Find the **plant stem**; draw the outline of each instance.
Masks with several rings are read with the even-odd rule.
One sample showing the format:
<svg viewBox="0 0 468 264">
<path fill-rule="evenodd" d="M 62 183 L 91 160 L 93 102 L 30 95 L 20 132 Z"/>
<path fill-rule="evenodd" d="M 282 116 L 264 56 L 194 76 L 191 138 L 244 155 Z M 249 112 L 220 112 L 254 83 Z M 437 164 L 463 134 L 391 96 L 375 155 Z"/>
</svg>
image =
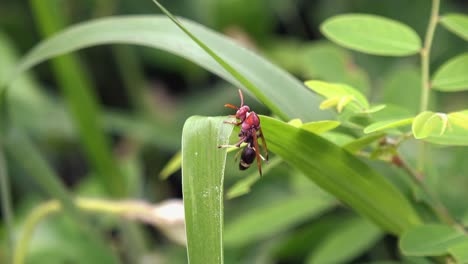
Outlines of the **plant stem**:
<svg viewBox="0 0 468 264">
<path fill-rule="evenodd" d="M 428 109 L 430 88 L 431 88 L 430 79 L 430 53 L 433 40 L 434 34 L 439 18 L 439 12 L 440 0 L 433 0 L 432 3 L 431 14 L 428 25 L 424 42 L 424 45 L 420 52 L 421 60 L 421 91 L 420 112 L 426 111 Z M 425 153 L 425 145 L 422 141 L 419 145 L 418 166 L 418 171 L 423 171 L 424 167 Z"/>
<path fill-rule="evenodd" d="M 7 238 L 7 244 L 6 251 L 8 255 L 7 258 L 10 259 L 11 257 L 10 252 L 12 252 L 13 246 L 13 216 L 11 202 L 11 196 L 6 164 L 3 152 L 2 146 L 0 144 L 0 177 L 1 199 L 1 210 L 4 220 L 6 228 Z"/>
<path fill-rule="evenodd" d="M 447 224 L 455 226 L 464 232 L 464 227 L 460 224 L 452 217 L 447 209 L 432 191 L 426 185 L 423 180 L 424 179 L 423 175 L 409 166 L 407 162 L 402 159 L 400 155 L 398 155 L 400 162 L 400 167 L 407 172 L 410 177 L 415 184 L 421 188 L 430 199 L 431 203 L 428 204 L 436 215 L 443 221 Z"/>
<path fill-rule="evenodd" d="M 136 220 L 157 226 L 165 226 L 160 217 L 155 211 L 156 205 L 149 204 L 145 202 L 134 200 L 111 201 L 107 200 L 87 198 L 76 198 L 74 201 L 75 206 L 84 211 L 106 213 L 133 220 Z M 62 207 L 59 201 L 55 200 L 51 200 L 36 207 L 30 215 L 26 218 L 23 230 L 18 240 L 13 256 L 13 264 L 23 264 L 31 238 L 38 224 L 46 217 L 52 214 L 61 211 Z"/>
</svg>

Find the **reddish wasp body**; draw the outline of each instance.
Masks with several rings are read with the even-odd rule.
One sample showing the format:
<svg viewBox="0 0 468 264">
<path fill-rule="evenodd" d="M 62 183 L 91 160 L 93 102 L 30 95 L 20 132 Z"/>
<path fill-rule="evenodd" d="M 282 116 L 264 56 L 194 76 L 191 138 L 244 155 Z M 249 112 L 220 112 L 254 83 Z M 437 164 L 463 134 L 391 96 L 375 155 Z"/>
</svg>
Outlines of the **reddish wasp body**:
<svg viewBox="0 0 468 264">
<path fill-rule="evenodd" d="M 260 120 L 257 114 L 250 110 L 249 106 L 244 105 L 243 95 L 241 90 L 239 88 L 239 93 L 241 101 L 241 106 L 237 107 L 231 104 L 225 104 L 226 107 L 238 110 L 235 115 L 231 115 L 230 117 L 234 117 L 240 121 L 224 121 L 224 123 L 233 124 L 241 128 L 239 135 L 240 140 L 234 145 L 226 145 L 218 146 L 219 148 L 226 147 L 239 147 L 244 141 L 247 145 L 242 151 L 239 167 L 242 170 L 248 169 L 255 159 L 257 159 L 257 164 L 260 175 L 262 175 L 261 164 L 260 159 L 268 160 L 268 153 L 266 143 L 260 124 Z M 260 154 L 258 140 L 259 136 L 262 140 L 265 153 L 265 159 Z"/>
</svg>

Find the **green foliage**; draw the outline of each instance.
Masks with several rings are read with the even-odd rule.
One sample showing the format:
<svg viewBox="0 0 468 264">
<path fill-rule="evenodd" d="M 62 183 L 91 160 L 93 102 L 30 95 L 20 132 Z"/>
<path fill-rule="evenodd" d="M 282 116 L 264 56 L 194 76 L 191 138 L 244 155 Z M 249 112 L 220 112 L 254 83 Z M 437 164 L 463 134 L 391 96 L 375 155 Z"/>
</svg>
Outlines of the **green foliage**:
<svg viewBox="0 0 468 264">
<path fill-rule="evenodd" d="M 414 30 L 400 22 L 383 17 L 373 15 L 357 14 L 347 14 L 332 17 L 322 23 L 321 30 L 327 38 L 345 47 L 370 54 L 393 56 L 405 56 L 417 53 L 421 47 L 421 42 L 419 37 Z"/>
<path fill-rule="evenodd" d="M 446 92 L 468 90 L 468 78 L 466 74 L 468 70 L 468 53 L 466 53 L 453 58 L 440 67 L 436 72 L 432 81 L 433 88 L 440 91 L 446 91 Z"/>
<path fill-rule="evenodd" d="M 468 17 L 467 15 L 459 14 L 448 14 L 441 17 L 440 21 L 442 25 L 455 34 L 468 41 Z"/>
<path fill-rule="evenodd" d="M 6 9 L 0 4 L 0 20 L 6 31 L 0 33 L 0 149 L 5 151 L 5 160 L 0 156 L 1 197 L 3 222 L 0 228 L 0 252 L 11 252 L 18 263 L 160 262 L 177 263 L 203 263 L 425 263 L 433 261 L 463 263 L 468 262 L 468 242 L 462 219 L 468 215 L 468 209 L 461 201 L 466 200 L 468 112 L 465 108 L 468 65 L 466 47 L 468 20 L 462 6 L 450 1 L 433 0 L 430 14 L 428 1 L 405 2 L 398 0 L 377 4 L 371 0 L 352 2 L 335 0 L 314 2 L 258 1 L 246 10 L 247 1 L 168 1 L 167 8 L 186 18 L 175 17 L 157 1 L 127 1 L 72 4 L 54 0 L 31 0 L 29 9 L 20 3 L 7 0 Z M 261 161 L 263 177 L 258 174 L 255 160 L 248 172 L 239 172 L 238 149 L 217 147 L 238 141 L 239 128 L 222 122 L 228 117 L 211 117 L 236 113 L 233 108 L 221 113 L 224 103 L 240 105 L 234 86 L 245 91 L 244 103 L 259 115 L 270 156 L 269 161 Z M 181 188 L 183 197 L 185 229 L 177 210 L 147 203 L 176 197 Z M 91 211 L 72 198 L 76 195 L 104 197 L 111 206 L 90 203 Z M 122 224 L 116 217 L 141 221 L 161 228 L 161 232 L 148 232 L 137 225 Z M 165 15 L 116 15 L 147 12 L 159 7 Z M 36 45 L 35 34 L 23 34 L 33 28 L 47 38 Z M 94 47 L 106 44 L 140 45 L 147 48 L 127 47 Z M 328 40 L 310 38 L 318 27 Z M 399 243 L 381 239 L 385 233 L 397 236 Z M 115 110 L 112 100 L 120 96 L 122 88 L 125 94 Z M 229 36 L 222 35 L 189 19 L 200 21 Z M 45 217 L 63 208 L 65 214 L 51 219 Z M 16 51 L 31 48 L 18 62 Z M 187 251 L 171 241 L 187 241 Z M 20 13 L 35 15 L 34 25 L 29 25 L 29 19 Z M 0 253 L 0 263 L 7 263 L 9 256 Z M 50 60 L 51 68 L 34 66 Z M 221 77 L 228 85 L 210 77 L 210 73 Z M 43 195 L 56 200 L 43 204 Z M 68 21 L 85 21 L 70 27 Z M 10 12 L 9 6 L 26 12 Z M 300 13 L 314 15 L 310 21 Z M 182 187 L 179 183 L 179 167 L 182 173 Z M 439 30 L 440 25 L 455 35 Z M 98 212 L 110 212 L 113 216 L 104 216 Z M 20 233 L 18 243 L 11 238 Z M 439 9 L 454 12 L 445 15 Z M 80 55 L 70 53 L 85 49 Z"/>
<path fill-rule="evenodd" d="M 404 254 L 411 256 L 442 256 L 454 252 L 454 256 L 460 263 L 464 263 L 466 259 L 466 254 L 462 253 L 462 249 L 467 250 L 468 236 L 462 231 L 446 225 L 423 225 L 409 230 L 403 235 L 400 241 L 400 247 Z"/>
</svg>

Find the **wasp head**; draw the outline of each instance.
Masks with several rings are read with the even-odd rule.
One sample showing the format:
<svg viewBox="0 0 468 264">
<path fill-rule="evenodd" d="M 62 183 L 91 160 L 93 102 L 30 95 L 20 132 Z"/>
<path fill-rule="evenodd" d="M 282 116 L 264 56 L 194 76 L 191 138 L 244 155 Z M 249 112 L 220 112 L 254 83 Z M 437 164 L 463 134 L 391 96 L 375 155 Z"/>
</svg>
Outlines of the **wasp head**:
<svg viewBox="0 0 468 264">
<path fill-rule="evenodd" d="M 243 106 L 242 106 L 237 110 L 236 115 L 236 117 L 238 120 L 239 118 L 242 123 L 246 118 L 247 114 L 250 110 L 249 106 L 245 105 Z"/>
</svg>

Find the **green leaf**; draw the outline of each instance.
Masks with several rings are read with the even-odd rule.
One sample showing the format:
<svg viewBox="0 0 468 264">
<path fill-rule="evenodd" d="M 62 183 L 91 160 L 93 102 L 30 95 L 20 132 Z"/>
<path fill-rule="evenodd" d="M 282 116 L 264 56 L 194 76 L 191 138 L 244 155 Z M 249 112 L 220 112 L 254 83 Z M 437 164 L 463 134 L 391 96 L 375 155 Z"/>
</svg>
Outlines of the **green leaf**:
<svg viewBox="0 0 468 264">
<path fill-rule="evenodd" d="M 468 241 L 466 241 L 456 245 L 449 248 L 448 251 L 456 260 L 459 263 L 468 263 Z"/>
<path fill-rule="evenodd" d="M 449 114 L 441 113 L 436 113 L 428 111 L 422 113 L 417 116 L 413 122 L 412 130 L 415 138 L 424 140 L 435 144 L 461 146 L 468 146 L 468 126 L 466 122 L 468 119 L 468 110 L 455 112 Z"/>
<path fill-rule="evenodd" d="M 419 217 L 405 197 L 391 184 L 385 178 L 374 171 L 363 162 L 342 148 L 312 133 L 268 117 L 261 116 L 262 129 L 267 140 L 269 149 L 291 165 L 298 169 L 323 189 L 343 201 L 359 213 L 373 221 L 385 230 L 397 234 L 402 232 L 409 227 L 420 223 Z"/>
<path fill-rule="evenodd" d="M 329 120 L 325 120 L 323 121 L 311 122 L 303 124 L 300 128 L 309 131 L 313 133 L 320 134 L 333 129 L 339 126 L 341 122 Z"/>
<path fill-rule="evenodd" d="M 463 14 L 449 14 L 441 17 L 440 22 L 443 26 L 453 33 L 468 41 L 468 16 Z"/>
<path fill-rule="evenodd" d="M 439 68 L 434 75 L 432 82 L 432 88 L 436 90 L 448 92 L 459 91 L 463 91 L 468 89 L 468 75 L 466 74 L 468 71 L 468 53 L 464 53 L 453 58 L 448 61 Z"/>
<path fill-rule="evenodd" d="M 226 158 L 226 149 L 220 149 L 216 146 L 228 143 L 233 126 L 224 124 L 225 117 L 216 117 L 218 118 L 193 116 L 186 121 L 182 133 L 182 178 L 183 196 L 185 208 L 185 217 L 189 263 L 223 263 L 223 192 L 224 170 Z"/>
<path fill-rule="evenodd" d="M 411 124 L 413 122 L 414 118 L 408 118 L 406 119 L 401 119 L 397 120 L 393 119 L 393 120 L 380 121 L 372 124 L 368 126 L 364 129 L 364 133 L 369 134 L 367 133 L 372 133 L 377 131 L 381 131 L 407 125 Z"/>
<path fill-rule="evenodd" d="M 266 238 L 300 223 L 322 213 L 336 204 L 334 200 L 315 194 L 301 194 L 285 199 L 277 200 L 265 205 L 260 208 L 256 208 L 239 216 L 237 219 L 227 222 L 225 229 L 225 242 L 226 246 L 237 247 L 262 239 Z"/>
<path fill-rule="evenodd" d="M 373 133 L 375 134 L 366 135 L 350 142 L 344 145 L 343 148 L 352 153 L 355 153 L 374 142 L 384 137 L 386 135 L 383 133 Z"/>
<path fill-rule="evenodd" d="M 420 97 L 421 91 L 420 87 L 421 83 L 420 69 L 415 65 L 402 65 L 391 71 L 385 75 L 382 81 L 382 93 L 378 100 L 387 104 L 392 104 L 397 105 L 409 110 L 414 115 L 419 112 L 419 105 L 414 102 L 418 102 Z"/>
<path fill-rule="evenodd" d="M 310 80 L 305 82 L 305 85 L 315 92 L 325 97 L 325 98 L 333 100 L 334 105 L 338 105 L 341 99 L 349 96 L 353 96 L 353 102 L 348 105 L 355 111 L 361 111 L 369 108 L 369 104 L 366 98 L 362 93 L 355 89 L 347 85 L 343 84 L 339 84 L 329 83 L 321 81 Z"/>
<path fill-rule="evenodd" d="M 133 16 L 102 18 L 78 24 L 56 34 L 38 45 L 25 56 L 17 67 L 16 72 L 5 84 L 10 84 L 17 75 L 48 59 L 84 48 L 104 44 L 128 44 L 141 45 L 161 49 L 185 58 L 218 75 L 235 86 L 242 87 L 241 83 L 228 72 L 165 16 Z M 287 119 L 298 117 L 305 121 L 311 121 L 323 119 L 332 114 L 321 111 L 311 111 L 310 105 L 319 105 L 320 98 L 304 89 L 302 83 L 283 70 L 279 68 L 252 52 L 238 45 L 232 40 L 189 20 L 179 19 L 190 32 L 204 43 L 209 43 L 209 48 L 220 57 L 229 65 L 234 65 L 237 72 L 252 83 L 257 88 L 249 91 L 251 92 L 278 115 Z"/>
<path fill-rule="evenodd" d="M 250 192 L 251 188 L 257 181 L 261 179 L 261 178 L 257 171 L 255 171 L 244 178 L 235 183 L 228 191 L 226 195 L 228 199 L 232 199 L 246 194 Z M 283 160 L 276 156 L 269 160 L 268 165 L 263 168 L 263 175 L 267 175 L 268 171 L 275 168 L 275 167 L 283 162 Z"/>
<path fill-rule="evenodd" d="M 332 17 L 323 22 L 321 26 L 321 32 L 329 39 L 345 47 L 366 53 L 377 55 L 398 56 L 404 56 L 416 54 L 421 50 L 421 40 L 415 31 L 408 26 L 400 22 L 383 17 L 373 15 L 361 14 L 346 14 Z"/>
<path fill-rule="evenodd" d="M 410 256 L 438 256 L 448 254 L 448 249 L 461 244 L 467 245 L 468 237 L 463 232 L 447 225 L 425 225 L 416 227 L 410 229 L 401 236 L 399 244 L 403 254 Z"/>
<path fill-rule="evenodd" d="M 318 246 L 307 259 L 306 263 L 326 263 L 330 264 L 339 263 L 350 263 L 352 259 L 358 256 L 374 244 L 383 234 L 375 225 L 362 218 L 354 217 L 340 222 L 340 224 L 332 232 L 322 237 L 321 242 Z"/>
<path fill-rule="evenodd" d="M 426 111 L 421 113 L 414 119 L 412 127 L 413 134 L 416 139 L 420 139 L 428 137 L 436 131 L 441 131 L 443 122 L 441 115 L 445 115 L 441 113 L 435 113 L 430 111 Z"/>
</svg>

